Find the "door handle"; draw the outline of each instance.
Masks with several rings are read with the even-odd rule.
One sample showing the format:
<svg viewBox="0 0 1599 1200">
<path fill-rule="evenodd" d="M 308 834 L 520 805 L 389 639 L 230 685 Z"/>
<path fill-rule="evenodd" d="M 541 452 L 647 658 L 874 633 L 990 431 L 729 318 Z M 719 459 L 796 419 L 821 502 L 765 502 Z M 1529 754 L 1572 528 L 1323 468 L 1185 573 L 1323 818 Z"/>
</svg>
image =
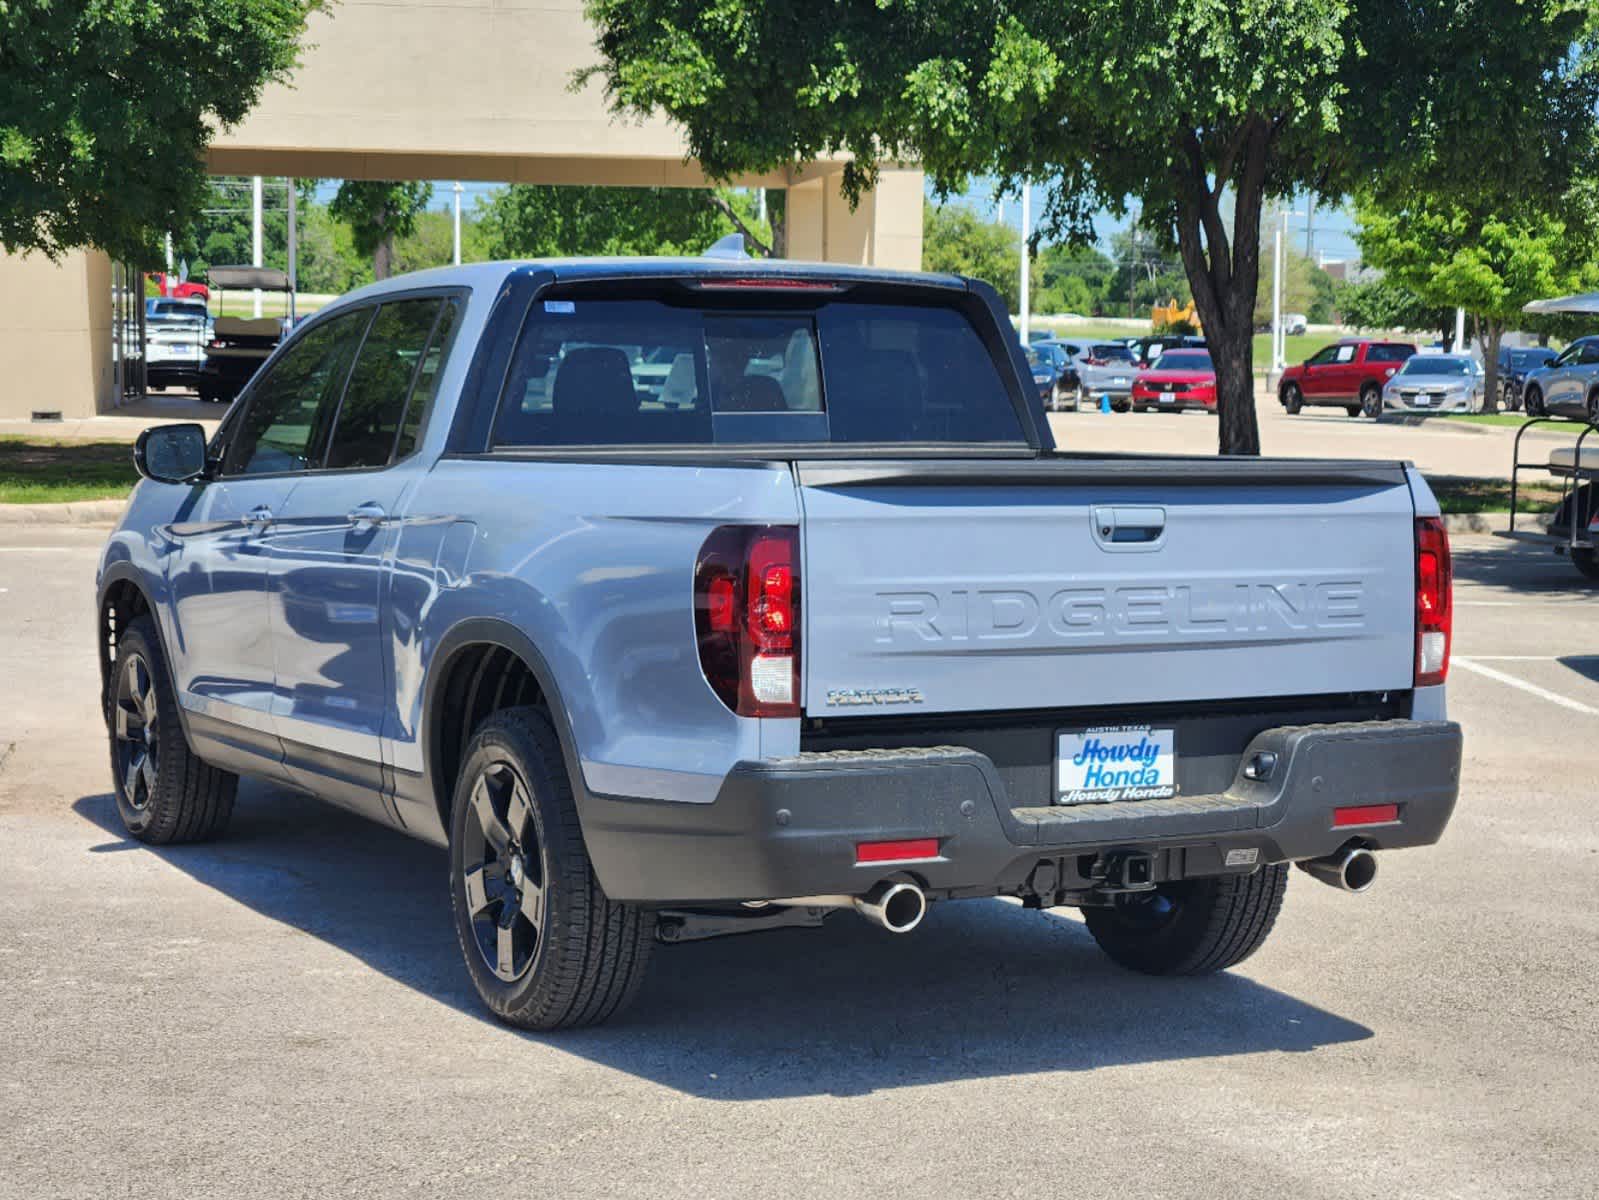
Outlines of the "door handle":
<svg viewBox="0 0 1599 1200">
<path fill-rule="evenodd" d="M 350 510 L 347 516 L 348 521 L 357 527 L 366 526 L 378 526 L 384 524 L 387 520 L 387 514 L 383 507 L 375 503 L 368 502 L 358 505 Z"/>
<path fill-rule="evenodd" d="M 245 524 L 257 530 L 263 529 L 271 523 L 273 518 L 272 510 L 268 506 L 260 505 L 246 513 L 243 518 Z"/>
</svg>

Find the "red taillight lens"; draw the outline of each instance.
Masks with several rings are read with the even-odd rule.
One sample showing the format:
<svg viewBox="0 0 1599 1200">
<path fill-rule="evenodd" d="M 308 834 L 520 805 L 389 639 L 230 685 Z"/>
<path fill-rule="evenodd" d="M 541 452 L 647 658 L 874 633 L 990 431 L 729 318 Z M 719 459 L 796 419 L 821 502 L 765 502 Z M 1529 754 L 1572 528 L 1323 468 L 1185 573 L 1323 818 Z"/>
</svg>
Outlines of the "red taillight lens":
<svg viewBox="0 0 1599 1200">
<path fill-rule="evenodd" d="M 1094 357 L 1089 357 L 1086 361 L 1087 365 L 1097 367 L 1102 367 L 1108 365 L 1108 360 Z"/>
<path fill-rule="evenodd" d="M 714 692 L 732 710 L 742 716 L 783 717 L 800 715 L 800 595 L 798 532 L 795 527 L 724 526 L 714 530 L 701 549 L 695 572 L 695 619 L 701 667 Z"/>
<path fill-rule="evenodd" d="M 1452 566 L 1448 536 L 1440 517 L 1424 517 L 1416 520 L 1416 657 L 1414 681 L 1417 687 L 1442 684 L 1447 678 L 1452 630 Z"/>
</svg>

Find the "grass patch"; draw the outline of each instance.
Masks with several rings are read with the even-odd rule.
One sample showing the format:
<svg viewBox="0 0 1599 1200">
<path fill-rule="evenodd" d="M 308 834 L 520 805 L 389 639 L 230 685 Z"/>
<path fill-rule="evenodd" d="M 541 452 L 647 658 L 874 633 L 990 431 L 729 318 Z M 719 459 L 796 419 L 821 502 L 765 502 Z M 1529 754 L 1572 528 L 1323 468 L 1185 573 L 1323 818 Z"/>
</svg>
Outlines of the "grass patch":
<svg viewBox="0 0 1599 1200">
<path fill-rule="evenodd" d="M 1441 476 L 1428 476 L 1427 481 L 1437 499 L 1444 514 L 1466 514 L 1510 511 L 1510 480 Z M 1522 485 L 1518 492 L 1516 509 L 1518 513 L 1552 513 L 1558 505 L 1561 494 L 1559 489 L 1538 482 Z"/>
<path fill-rule="evenodd" d="M 124 498 L 137 479 L 129 443 L 122 442 L 74 442 L 23 436 L 0 436 L 0 503 L 61 503 L 87 500 Z"/>
<path fill-rule="evenodd" d="M 1500 413 L 1452 414 L 1442 414 L 1441 419 L 1451 422 L 1457 422 L 1473 424 L 1516 428 L 1521 426 L 1529 418 L 1523 413 Z"/>
</svg>

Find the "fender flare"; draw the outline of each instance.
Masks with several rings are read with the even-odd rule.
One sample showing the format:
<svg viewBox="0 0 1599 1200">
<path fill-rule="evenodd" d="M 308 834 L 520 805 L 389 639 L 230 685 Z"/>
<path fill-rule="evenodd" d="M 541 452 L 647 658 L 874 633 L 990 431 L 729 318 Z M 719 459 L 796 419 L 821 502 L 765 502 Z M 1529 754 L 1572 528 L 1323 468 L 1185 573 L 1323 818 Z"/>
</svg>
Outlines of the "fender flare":
<svg viewBox="0 0 1599 1200">
<path fill-rule="evenodd" d="M 466 618 L 447 629 L 432 652 L 422 691 L 422 706 L 419 733 L 424 775 L 437 800 L 435 771 L 441 732 L 436 726 L 435 717 L 442 687 L 458 654 L 469 646 L 492 644 L 516 654 L 532 671 L 552 720 L 581 819 L 588 794 L 567 709 L 546 657 L 522 629 L 502 619 L 489 617 Z M 448 831 L 449 812 L 441 810 L 440 817 Z M 454 781 L 443 781 L 448 796 Z"/>
</svg>

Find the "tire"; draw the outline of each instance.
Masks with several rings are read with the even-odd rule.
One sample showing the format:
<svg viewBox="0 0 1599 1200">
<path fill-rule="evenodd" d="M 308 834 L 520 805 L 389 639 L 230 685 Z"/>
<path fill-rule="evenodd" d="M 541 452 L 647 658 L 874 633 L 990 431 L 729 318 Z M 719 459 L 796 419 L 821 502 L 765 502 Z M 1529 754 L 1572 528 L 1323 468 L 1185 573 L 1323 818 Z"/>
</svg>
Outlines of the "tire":
<svg viewBox="0 0 1599 1200">
<path fill-rule="evenodd" d="M 1586 405 L 1588 421 L 1592 424 L 1599 425 L 1599 389 L 1594 389 L 1588 396 Z"/>
<path fill-rule="evenodd" d="M 609 900 L 601 890 L 585 847 L 560 746 L 548 716 L 535 708 L 498 711 L 483 722 L 467 747 L 454 795 L 450 842 L 450 889 L 456 930 L 468 971 L 485 1006 L 506 1023 L 532 1030 L 571 1028 L 604 1022 L 627 1005 L 641 986 L 654 943 L 656 919 L 653 913 Z"/>
<path fill-rule="evenodd" d="M 1573 548 L 1570 552 L 1571 561 L 1580 573 L 1589 581 L 1599 582 L 1599 552 L 1589 548 Z"/>
<path fill-rule="evenodd" d="M 1091 935 L 1110 958 L 1127 969 L 1150 975 L 1202 975 L 1224 970 L 1245 960 L 1267 939 L 1281 908 L 1288 871 L 1286 863 L 1263 867 L 1251 875 L 1201 878 L 1160 885 L 1155 891 L 1120 895 L 1113 906 L 1085 908 L 1084 917 Z"/>
<path fill-rule="evenodd" d="M 1362 416 L 1362 406 L 1358 405 L 1345 405 L 1347 415 L 1353 418 Z"/>
<path fill-rule="evenodd" d="M 1541 389 L 1536 386 L 1528 385 L 1523 394 L 1524 407 L 1526 414 L 1530 417 L 1546 415 Z"/>
<path fill-rule="evenodd" d="M 1360 395 L 1359 413 L 1370 418 L 1378 418 L 1382 413 L 1382 402 L 1380 390 L 1374 385 L 1368 383 L 1361 388 Z"/>
<path fill-rule="evenodd" d="M 1131 400 L 1112 400 L 1111 405 L 1113 412 L 1124 414 L 1129 412 L 1131 408 Z"/>
<path fill-rule="evenodd" d="M 1075 410 L 1081 411 L 1087 398 L 1087 394 L 1083 385 L 1079 383 L 1076 389 L 1075 400 Z"/>
<path fill-rule="evenodd" d="M 1507 412 L 1518 412 L 1521 406 L 1520 401 L 1517 397 L 1513 385 L 1505 384 L 1501 390 L 1501 406 Z"/>
<path fill-rule="evenodd" d="M 1303 407 L 1303 397 L 1301 391 L 1297 385 L 1290 383 L 1282 390 L 1282 401 L 1285 411 L 1290 415 L 1297 415 Z"/>
<path fill-rule="evenodd" d="M 120 634 L 108 692 L 107 718 L 114 793 L 120 817 L 130 836 L 144 843 L 161 845 L 209 840 L 221 834 L 230 819 L 237 788 L 237 776 L 204 763 L 191 752 L 183 729 L 174 692 L 152 618 L 146 615 L 133 620 Z"/>
</svg>

